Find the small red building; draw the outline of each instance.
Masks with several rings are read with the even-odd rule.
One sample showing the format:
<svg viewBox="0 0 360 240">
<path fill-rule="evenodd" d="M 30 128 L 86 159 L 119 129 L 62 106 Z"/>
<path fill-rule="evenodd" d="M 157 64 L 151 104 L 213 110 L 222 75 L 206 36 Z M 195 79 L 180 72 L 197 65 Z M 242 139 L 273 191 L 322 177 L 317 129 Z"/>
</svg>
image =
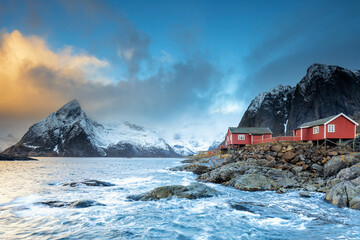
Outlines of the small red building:
<svg viewBox="0 0 360 240">
<path fill-rule="evenodd" d="M 300 137 L 301 140 L 306 141 L 312 141 L 330 139 L 352 139 L 356 137 L 356 126 L 359 124 L 344 114 L 342 113 L 337 115 L 321 119 L 315 121 L 307 122 L 299 126 L 294 132 L 294 136 Z"/>
<path fill-rule="evenodd" d="M 268 128 L 246 127 L 229 127 L 228 131 L 225 138 L 225 147 L 231 147 L 249 144 L 252 144 L 259 141 L 265 139 L 270 138 L 272 137 L 272 133 L 270 129 Z"/>
</svg>

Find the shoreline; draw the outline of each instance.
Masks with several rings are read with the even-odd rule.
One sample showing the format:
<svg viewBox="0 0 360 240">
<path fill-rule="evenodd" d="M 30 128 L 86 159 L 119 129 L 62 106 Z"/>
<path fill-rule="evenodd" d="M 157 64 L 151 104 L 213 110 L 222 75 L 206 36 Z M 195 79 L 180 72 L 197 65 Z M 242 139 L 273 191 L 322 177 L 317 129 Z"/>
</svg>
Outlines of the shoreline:
<svg viewBox="0 0 360 240">
<path fill-rule="evenodd" d="M 227 154 L 215 153 L 209 156 L 203 155 L 193 156 L 183 161 L 183 165 L 170 169 L 176 171 L 189 171 L 199 176 L 195 179 L 200 182 L 207 182 L 220 184 L 244 191 L 275 191 L 280 194 L 286 193 L 290 190 L 298 190 L 300 197 L 310 197 L 309 192 L 318 192 L 325 193 L 325 200 L 335 206 L 344 207 L 360 210 L 360 153 L 351 153 L 328 147 L 320 147 L 314 146 L 311 142 L 303 143 L 276 142 L 259 145 L 246 146 L 240 149 Z"/>
</svg>

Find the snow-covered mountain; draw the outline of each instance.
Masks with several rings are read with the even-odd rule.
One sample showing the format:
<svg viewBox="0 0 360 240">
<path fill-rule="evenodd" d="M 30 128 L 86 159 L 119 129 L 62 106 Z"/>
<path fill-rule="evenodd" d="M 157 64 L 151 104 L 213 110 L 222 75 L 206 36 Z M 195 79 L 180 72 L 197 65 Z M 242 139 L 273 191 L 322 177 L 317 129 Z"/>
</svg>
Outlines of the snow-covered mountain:
<svg viewBox="0 0 360 240">
<path fill-rule="evenodd" d="M 220 134 L 221 137 L 217 137 L 214 141 L 207 139 L 199 139 L 194 137 L 186 138 L 181 138 L 171 139 L 167 141 L 174 150 L 177 153 L 183 156 L 187 156 L 191 155 L 196 154 L 200 151 L 207 151 L 215 149 L 223 140 L 222 139 L 222 135 L 224 134 Z M 217 146 L 214 148 L 215 144 Z"/>
<path fill-rule="evenodd" d="M 268 92 L 259 94 L 251 103 L 239 123 L 239 127 L 251 126 L 252 127 L 269 127 L 272 131 L 274 135 L 290 134 L 292 129 L 294 129 L 302 123 L 334 115 L 342 112 L 350 116 L 354 116 L 360 112 L 360 72 L 348 70 L 338 66 L 322 64 L 312 64 L 307 70 L 306 74 L 300 82 L 295 87 L 285 86 L 279 86 Z"/>
<path fill-rule="evenodd" d="M 103 125 L 89 119 L 81 108 L 77 100 L 73 100 L 65 105 L 56 112 L 52 113 L 45 119 L 33 125 L 18 143 L 4 151 L 4 153 L 21 155 L 24 154 L 32 156 L 95 156 L 118 157 L 132 157 L 136 156 L 143 157 L 159 157 L 178 156 L 165 140 L 159 137 L 155 132 L 140 126 L 135 125 L 128 122 L 121 122 Z"/>
</svg>

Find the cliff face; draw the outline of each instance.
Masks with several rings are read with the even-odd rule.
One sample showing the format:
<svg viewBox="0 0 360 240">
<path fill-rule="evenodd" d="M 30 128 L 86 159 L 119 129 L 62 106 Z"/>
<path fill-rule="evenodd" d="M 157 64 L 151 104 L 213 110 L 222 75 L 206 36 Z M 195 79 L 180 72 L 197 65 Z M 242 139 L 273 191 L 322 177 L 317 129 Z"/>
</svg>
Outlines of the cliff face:
<svg viewBox="0 0 360 240">
<path fill-rule="evenodd" d="M 18 143 L 4 151 L 5 154 L 40 156 L 95 157 L 101 156 L 114 157 L 169 157 L 178 156 L 168 144 L 154 132 L 148 129 L 126 122 L 121 122 L 104 125 L 96 122 L 89 119 L 76 100 L 72 100 L 57 111 L 51 114 L 45 119 L 33 125 Z"/>
<path fill-rule="evenodd" d="M 279 86 L 268 92 L 259 94 L 251 103 L 240 122 L 239 127 L 251 126 L 256 127 L 268 127 L 273 131 L 274 135 L 290 134 L 292 130 L 305 122 L 322 118 L 337 114 L 341 112 L 352 117 L 357 116 L 360 112 L 360 76 L 359 71 L 355 72 L 336 66 L 320 64 L 314 64 L 309 67 L 305 76 L 295 87 L 285 86 Z"/>
</svg>

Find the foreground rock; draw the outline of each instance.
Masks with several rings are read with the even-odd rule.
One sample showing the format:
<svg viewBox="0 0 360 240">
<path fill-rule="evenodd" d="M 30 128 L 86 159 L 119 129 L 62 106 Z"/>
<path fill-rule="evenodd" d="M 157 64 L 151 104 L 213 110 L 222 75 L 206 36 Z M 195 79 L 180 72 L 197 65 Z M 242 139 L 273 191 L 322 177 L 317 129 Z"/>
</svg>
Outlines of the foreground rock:
<svg viewBox="0 0 360 240">
<path fill-rule="evenodd" d="M 37 161 L 37 159 L 32 158 L 24 156 L 18 156 L 6 154 L 0 154 L 0 161 Z"/>
<path fill-rule="evenodd" d="M 174 197 L 192 199 L 204 198 L 211 197 L 218 195 L 219 193 L 215 190 L 203 184 L 199 183 L 192 183 L 188 186 L 178 185 L 174 185 L 158 187 L 153 190 L 149 192 L 137 195 L 128 196 L 128 199 L 139 201 L 139 200 L 144 201 L 154 200 L 167 199 Z"/>
<path fill-rule="evenodd" d="M 75 187 L 79 185 L 94 186 L 100 186 L 104 187 L 115 186 L 114 184 L 108 182 L 96 180 L 88 180 L 81 182 L 77 182 L 63 183 L 62 186 L 66 186 Z"/>
<path fill-rule="evenodd" d="M 240 190 L 251 191 L 260 191 L 271 190 L 280 193 L 284 193 L 291 189 L 302 191 L 298 197 L 310 197 L 309 192 L 314 191 L 326 193 L 325 199 L 336 206 L 343 207 L 349 207 L 355 209 L 360 209 L 360 153 L 345 154 L 342 150 L 326 147 L 316 147 L 311 142 L 305 143 L 284 143 L 272 143 L 257 145 L 246 146 L 237 151 L 233 151 L 225 157 L 221 155 L 197 159 L 186 162 L 188 163 L 172 170 L 191 171 L 200 176 L 196 179 L 201 182 L 211 182 L 233 187 Z"/>
<path fill-rule="evenodd" d="M 39 202 L 36 204 L 40 204 L 45 205 L 50 207 L 59 208 L 65 207 L 68 208 L 85 208 L 93 206 L 105 206 L 107 205 L 91 200 L 80 200 L 78 201 L 67 202 L 59 201 L 51 201 Z"/>
</svg>

